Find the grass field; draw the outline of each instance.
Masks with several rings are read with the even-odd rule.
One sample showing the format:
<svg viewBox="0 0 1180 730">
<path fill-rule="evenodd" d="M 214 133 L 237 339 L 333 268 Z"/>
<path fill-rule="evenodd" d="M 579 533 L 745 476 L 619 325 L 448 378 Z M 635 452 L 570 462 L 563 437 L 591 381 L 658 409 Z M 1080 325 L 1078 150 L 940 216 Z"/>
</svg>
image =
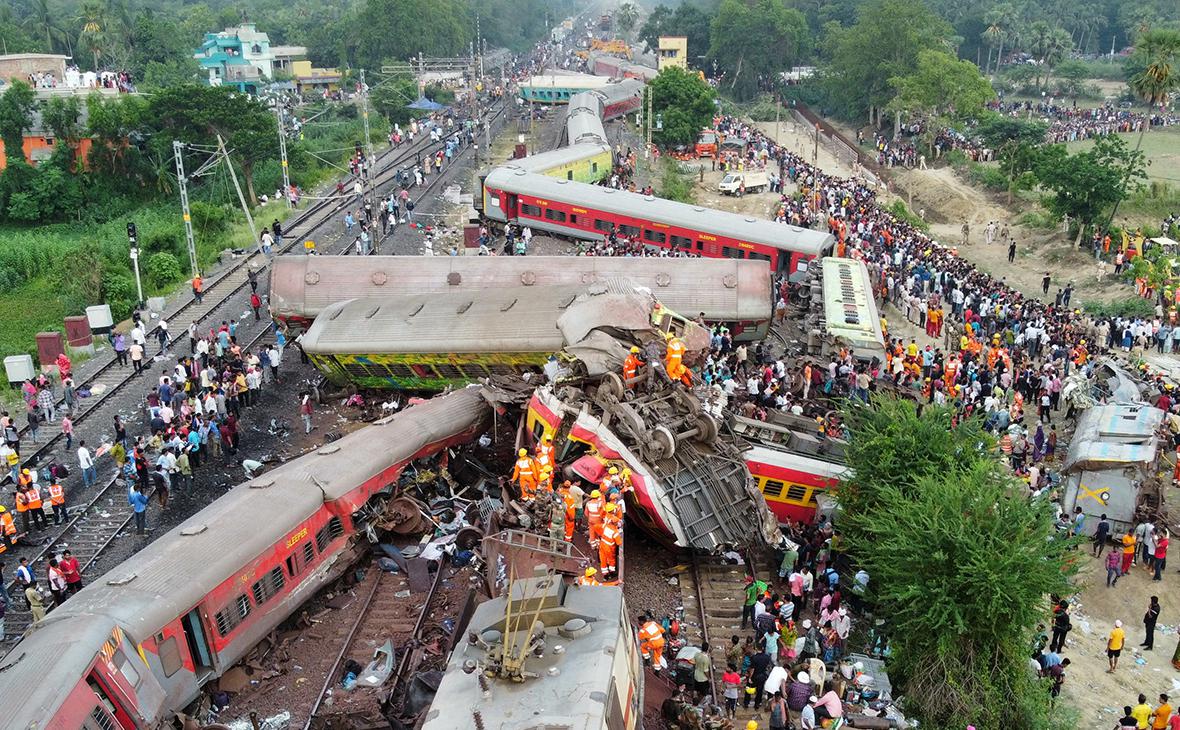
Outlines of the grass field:
<svg viewBox="0 0 1180 730">
<path fill-rule="evenodd" d="M 1145 154 L 1148 162 L 1147 173 L 1150 180 L 1163 182 L 1180 188 L 1180 125 L 1157 131 L 1148 131 L 1144 136 L 1141 149 Z M 1094 144 L 1092 140 L 1070 143 L 1066 146 L 1070 152 L 1086 149 Z M 1132 149 L 1138 140 L 1138 132 L 1121 135 Z"/>
</svg>

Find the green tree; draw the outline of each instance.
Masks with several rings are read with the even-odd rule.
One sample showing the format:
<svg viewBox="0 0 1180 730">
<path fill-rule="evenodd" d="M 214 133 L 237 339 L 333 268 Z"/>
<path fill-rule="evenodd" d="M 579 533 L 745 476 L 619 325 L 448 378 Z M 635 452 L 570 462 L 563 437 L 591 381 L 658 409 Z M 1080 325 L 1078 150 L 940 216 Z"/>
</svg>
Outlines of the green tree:
<svg viewBox="0 0 1180 730">
<path fill-rule="evenodd" d="M 1087 229 L 1107 211 L 1113 211 L 1117 203 L 1131 190 L 1140 187 L 1145 176 L 1145 160 L 1142 151 L 1129 149 L 1122 138 L 1113 135 L 1098 138 L 1092 148 L 1070 155 L 1063 145 L 1052 145 L 1043 149 L 1035 164 L 1035 173 L 1042 187 L 1054 192 L 1047 200 L 1047 206 L 1058 218 L 1067 215 L 1078 223 L 1077 241 L 1080 242 Z"/>
<path fill-rule="evenodd" d="M 797 10 L 787 7 L 782 0 L 756 0 L 750 5 L 738 0 L 721 0 L 718 12 L 711 24 L 709 58 L 716 61 L 725 74 L 725 81 L 736 98 L 744 100 L 752 98 L 759 92 L 759 79 L 787 69 L 805 56 L 810 42 L 810 37 L 804 16 Z"/>
<path fill-rule="evenodd" d="M 35 107 L 35 93 L 29 85 L 21 81 L 14 81 L 0 97 L 0 140 L 4 141 L 6 158 L 24 160 L 23 143 L 24 133 L 31 125 L 33 111 Z"/>
<path fill-rule="evenodd" d="M 93 70 L 97 72 L 100 68 L 98 58 L 106 42 L 104 35 L 108 20 L 106 10 L 98 0 L 84 0 L 78 7 L 76 22 L 80 29 L 78 45 L 91 53 L 93 60 Z"/>
<path fill-rule="evenodd" d="M 69 49 L 68 35 L 60 25 L 58 13 L 50 7 L 49 0 L 32 0 L 28 9 L 28 14 L 25 19 L 25 26 L 45 39 L 45 52 L 53 53 L 57 47 Z"/>
<path fill-rule="evenodd" d="M 1004 44 L 1012 38 L 1017 20 L 1017 14 L 1015 9 L 1010 3 L 1004 2 L 996 5 L 984 15 L 984 21 L 987 26 L 984 32 L 985 39 L 989 46 L 989 60 L 991 55 L 990 47 L 993 45 L 997 46 L 995 67 L 992 73 L 997 73 L 1002 62 Z"/>
<path fill-rule="evenodd" d="M 1086 64 L 1077 60 L 1067 60 L 1059 63 L 1054 71 L 1054 75 L 1060 82 L 1060 88 L 1063 93 L 1075 99 L 1083 93 L 1084 89 L 1083 82 L 1088 79 L 1090 73 Z"/>
<path fill-rule="evenodd" d="M 952 427 L 949 409 L 926 406 L 920 413 L 910 401 L 880 398 L 867 407 L 851 406 L 844 412 L 852 435 L 846 456 L 852 475 L 838 487 L 842 511 L 841 529 L 852 558 L 870 574 L 871 601 L 882 607 L 891 648 L 890 678 L 906 697 L 908 709 L 927 726 L 945 728 L 968 726 L 1023 729 L 1050 727 L 1053 710 L 1046 686 L 1027 675 L 1028 647 L 1037 622 L 1043 620 L 1047 595 L 1070 593 L 1071 541 L 1058 539 L 1049 504 L 1029 501 L 1020 485 L 994 456 L 994 442 L 980 427 L 979 419 L 969 419 Z"/>
<path fill-rule="evenodd" d="M 645 45 L 648 52 L 654 52 L 658 47 L 658 38 L 663 35 L 671 35 L 672 19 L 674 14 L 672 9 L 667 5 L 659 4 L 646 18 L 638 33 L 639 38 Z M 687 6 L 682 4 L 681 8 Z"/>
<path fill-rule="evenodd" d="M 823 46 L 828 51 L 828 58 L 821 66 L 821 81 L 828 101 L 839 114 L 851 119 L 862 118 L 866 115 L 871 123 L 879 127 L 884 123 L 883 114 L 885 107 L 894 97 L 894 89 L 888 80 L 908 75 L 915 70 L 919 51 L 942 48 L 953 30 L 945 21 L 933 14 L 921 0 L 870 0 L 859 9 L 857 22 L 849 28 L 829 26 Z"/>
<path fill-rule="evenodd" d="M 629 35 L 634 28 L 638 18 L 638 10 L 634 4 L 630 2 L 626 2 L 619 7 L 616 16 L 616 24 L 623 35 Z"/>
<path fill-rule="evenodd" d="M 215 146 L 219 134 L 241 168 L 251 205 L 258 205 L 254 189 L 253 174 L 255 162 L 264 159 L 272 159 L 278 155 L 277 121 L 273 113 L 259 101 L 233 92 L 230 88 L 199 85 L 188 85 L 161 89 L 149 99 L 146 118 L 152 123 L 157 152 L 166 157 L 171 149 L 171 140 L 176 139 L 188 143 Z"/>
<path fill-rule="evenodd" d="M 1044 142 L 1047 124 L 1037 121 L 1030 121 L 992 113 L 981 119 L 976 131 L 988 146 L 995 150 L 1000 169 L 1008 180 L 1008 203 L 1011 204 L 1015 191 L 1024 188 L 1031 188 L 1036 181 L 1032 172 L 1036 165 L 1040 149 Z"/>
<path fill-rule="evenodd" d="M 897 94 L 887 107 L 896 113 L 926 118 L 942 127 L 947 122 L 959 121 L 976 116 L 995 95 L 991 85 L 973 62 L 958 59 L 944 50 L 924 49 L 918 55 L 915 69 L 912 73 L 890 79 L 890 83 L 896 90 Z"/>
<path fill-rule="evenodd" d="M 428 56 L 445 56 L 465 53 L 474 27 L 474 17 L 464 0 L 366 0 L 359 12 L 355 27 L 348 30 L 357 38 L 356 61 L 360 67 L 377 69 L 384 58 L 407 59 L 421 52 Z M 407 32 L 407 22 L 413 22 L 413 32 Z"/>
<path fill-rule="evenodd" d="M 80 118 L 81 112 L 81 104 L 77 97 L 53 97 L 44 104 L 41 111 L 43 125 L 49 129 L 57 141 L 53 155 L 62 155 L 61 163 L 65 171 L 73 173 L 75 166 L 75 156 L 81 132 Z"/>
<path fill-rule="evenodd" d="M 713 101 L 715 94 L 714 89 L 696 75 L 675 66 L 661 71 L 648 87 L 652 102 L 652 110 L 663 129 L 654 129 L 655 120 L 653 120 L 653 141 L 662 146 L 688 145 L 695 142 L 701 129 L 709 125 L 715 110 Z"/>
</svg>

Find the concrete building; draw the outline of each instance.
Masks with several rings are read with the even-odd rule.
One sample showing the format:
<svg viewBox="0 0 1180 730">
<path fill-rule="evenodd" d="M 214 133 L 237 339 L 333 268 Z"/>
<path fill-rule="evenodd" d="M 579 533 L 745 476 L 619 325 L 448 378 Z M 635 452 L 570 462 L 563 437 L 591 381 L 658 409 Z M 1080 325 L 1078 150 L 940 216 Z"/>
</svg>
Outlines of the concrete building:
<svg viewBox="0 0 1180 730">
<path fill-rule="evenodd" d="M 254 24 L 246 23 L 236 27 L 229 28 L 219 33 L 207 33 L 203 44 L 193 55 L 202 69 L 207 72 L 210 85 L 233 85 L 245 93 L 257 93 L 263 85 L 274 78 L 275 66 L 275 56 L 266 33 L 258 32 Z"/>
<path fill-rule="evenodd" d="M 55 149 L 64 142 L 55 138 L 52 131 L 45 126 L 39 109 L 33 110 L 31 126 L 24 133 L 22 149 L 26 162 L 34 166 L 51 157 Z M 77 142 L 75 148 L 76 159 L 85 167 L 92 145 L 92 139 L 83 135 Z M 0 140 L 0 172 L 7 167 L 7 156 L 3 140 Z M 78 121 L 80 129 L 85 129 L 88 119 L 87 107 L 83 103 Z"/>
<path fill-rule="evenodd" d="M 17 54 L 0 55 L 0 87 L 17 80 L 36 86 L 31 77 L 50 75 L 60 82 L 65 78 L 67 56 L 56 54 L 25 53 Z"/>
<path fill-rule="evenodd" d="M 299 93 L 326 92 L 334 92 L 339 89 L 342 78 L 342 74 L 338 69 L 313 67 L 311 62 L 306 60 L 296 60 L 291 65 L 290 72 L 293 77 L 296 88 Z"/>
<path fill-rule="evenodd" d="M 295 75 L 294 65 L 301 62 L 307 57 L 307 48 L 300 46 L 272 46 L 271 51 L 273 58 L 273 63 L 275 70 Z"/>
<path fill-rule="evenodd" d="M 683 36 L 660 36 L 658 40 L 658 70 L 662 71 L 666 68 L 675 66 L 687 70 L 687 38 Z"/>
</svg>

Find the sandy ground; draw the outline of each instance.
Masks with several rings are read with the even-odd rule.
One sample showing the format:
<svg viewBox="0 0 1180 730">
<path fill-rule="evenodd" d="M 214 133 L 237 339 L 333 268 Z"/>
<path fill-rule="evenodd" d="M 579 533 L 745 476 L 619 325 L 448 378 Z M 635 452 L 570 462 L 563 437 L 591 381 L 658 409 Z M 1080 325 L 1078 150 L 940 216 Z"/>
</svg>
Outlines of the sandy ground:
<svg viewBox="0 0 1180 730">
<path fill-rule="evenodd" d="M 1079 727 L 1095 730 L 1109 730 L 1120 717 L 1122 706 L 1137 704 L 1137 695 L 1144 692 L 1153 706 L 1160 692 L 1180 697 L 1180 673 L 1173 668 L 1170 661 L 1177 644 L 1177 626 L 1180 622 L 1180 598 L 1175 567 L 1168 567 L 1161 582 L 1153 582 L 1142 566 L 1136 566 L 1112 588 L 1105 587 L 1105 569 L 1100 559 L 1090 557 L 1089 549 L 1084 549 L 1084 565 L 1078 581 L 1081 589 L 1071 612 L 1074 629 L 1067 635 L 1065 655 L 1071 660 L 1061 698 L 1079 711 Z M 1126 631 L 1126 645 L 1115 673 L 1107 674 L 1106 638 L 1115 620 L 1122 620 Z M 1143 651 L 1139 646 L 1145 637 L 1142 619 L 1152 595 L 1159 595 L 1162 610 L 1152 651 Z"/>
</svg>

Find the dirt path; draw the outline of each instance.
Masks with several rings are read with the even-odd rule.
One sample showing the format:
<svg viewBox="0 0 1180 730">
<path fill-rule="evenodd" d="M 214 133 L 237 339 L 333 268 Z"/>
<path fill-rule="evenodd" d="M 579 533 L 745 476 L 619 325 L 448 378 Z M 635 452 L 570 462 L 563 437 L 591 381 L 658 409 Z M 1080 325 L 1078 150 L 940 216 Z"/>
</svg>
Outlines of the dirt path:
<svg viewBox="0 0 1180 730">
<path fill-rule="evenodd" d="M 1091 730 L 1109 730 L 1121 716 L 1122 706 L 1137 704 L 1137 694 L 1144 693 L 1153 707 L 1161 691 L 1173 697 L 1180 695 L 1180 674 L 1171 665 L 1170 660 L 1177 644 L 1177 625 L 1180 621 L 1180 592 L 1176 588 L 1175 568 L 1166 569 L 1162 582 L 1152 582 L 1142 565 L 1136 566 L 1111 589 L 1105 586 L 1106 572 L 1100 559 L 1092 558 L 1088 547 L 1082 547 L 1084 566 L 1077 582 L 1081 590 L 1071 611 L 1073 628 L 1067 636 L 1064 656 L 1071 660 L 1061 698 L 1079 711 L 1079 728 Z M 1126 633 L 1126 644 L 1116 673 L 1107 673 L 1106 638 L 1115 620 L 1122 620 Z M 1163 607 L 1152 651 L 1144 651 L 1138 646 L 1144 639 L 1143 617 L 1151 595 L 1158 595 Z"/>
</svg>

